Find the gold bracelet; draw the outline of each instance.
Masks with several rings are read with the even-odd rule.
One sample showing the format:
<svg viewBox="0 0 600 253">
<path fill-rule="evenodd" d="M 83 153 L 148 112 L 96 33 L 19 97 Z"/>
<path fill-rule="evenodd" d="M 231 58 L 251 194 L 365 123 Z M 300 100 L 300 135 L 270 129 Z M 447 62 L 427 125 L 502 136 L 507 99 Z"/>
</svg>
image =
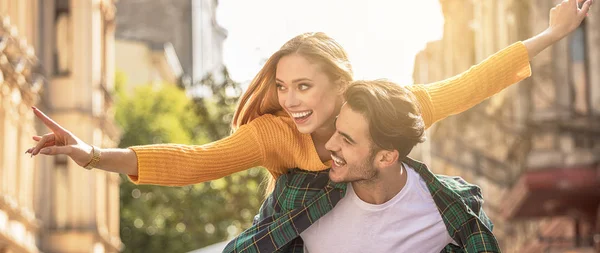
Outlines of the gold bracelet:
<svg viewBox="0 0 600 253">
<path fill-rule="evenodd" d="M 95 148 L 96 147 L 92 146 L 92 158 L 90 162 L 86 165 L 84 167 L 85 169 L 90 170 L 96 167 L 96 166 L 100 160 L 100 151 Z"/>
</svg>

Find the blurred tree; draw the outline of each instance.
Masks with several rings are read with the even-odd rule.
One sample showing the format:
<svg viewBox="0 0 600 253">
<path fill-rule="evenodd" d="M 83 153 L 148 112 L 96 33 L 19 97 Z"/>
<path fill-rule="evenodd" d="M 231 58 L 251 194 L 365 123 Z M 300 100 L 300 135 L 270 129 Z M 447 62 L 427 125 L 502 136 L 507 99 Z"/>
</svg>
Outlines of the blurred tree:
<svg viewBox="0 0 600 253">
<path fill-rule="evenodd" d="M 251 224 L 253 216 L 257 213 L 262 199 L 259 190 L 263 177 L 260 169 L 255 168 L 217 180 L 184 187 L 169 187 L 145 185 L 134 185 L 124 175 L 120 186 L 121 212 L 120 218 L 121 230 L 121 238 L 125 246 L 124 252 L 186 252 L 229 239 Z M 224 69 L 222 81 L 218 82 L 211 76 L 207 76 L 198 85 L 212 92 L 212 96 L 189 99 L 182 88 L 174 85 L 164 85 L 159 89 L 148 86 L 140 86 L 131 97 L 125 95 L 122 88 L 126 79 L 122 74 L 117 73 L 117 100 L 116 119 L 123 129 L 120 147 L 158 143 L 199 144 L 223 138 L 229 134 L 231 117 L 236 102 L 241 90 L 239 84 L 231 80 Z"/>
<path fill-rule="evenodd" d="M 231 79 L 226 68 L 224 68 L 221 75 L 215 76 L 211 74 L 206 75 L 199 83 L 196 87 L 208 92 L 211 95 L 204 94 L 193 96 L 194 108 L 196 113 L 202 121 L 200 125 L 202 133 L 207 135 L 212 140 L 217 140 L 229 135 L 230 131 L 230 126 L 233 115 L 238 99 L 242 93 L 242 89 L 239 84 Z"/>
</svg>

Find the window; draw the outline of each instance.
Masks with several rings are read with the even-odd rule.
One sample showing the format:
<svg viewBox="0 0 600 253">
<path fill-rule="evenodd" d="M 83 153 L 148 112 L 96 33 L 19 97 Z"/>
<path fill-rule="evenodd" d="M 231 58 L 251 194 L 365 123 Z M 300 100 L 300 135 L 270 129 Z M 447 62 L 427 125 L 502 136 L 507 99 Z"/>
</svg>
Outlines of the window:
<svg viewBox="0 0 600 253">
<path fill-rule="evenodd" d="M 54 22 L 55 36 L 55 42 L 53 51 L 54 71 L 54 75 L 61 76 L 69 75 L 72 68 L 72 63 L 73 59 L 72 54 L 72 25 L 69 0 L 57 0 L 55 7 L 55 18 Z"/>
<path fill-rule="evenodd" d="M 580 27 L 578 27 L 570 38 L 569 45 L 570 56 L 569 59 L 569 84 L 571 92 L 571 107 L 574 111 L 576 115 L 588 115 L 591 110 L 590 85 L 588 75 L 589 68 L 589 63 L 587 59 L 586 30 L 585 20 Z"/>
<path fill-rule="evenodd" d="M 574 32 L 569 41 L 569 85 L 571 100 L 570 108 L 574 113 L 571 115 L 576 118 L 587 117 L 592 113 L 591 94 L 591 86 L 589 76 L 589 62 L 587 48 L 586 32 L 587 28 L 586 21 L 584 21 Z M 575 146 L 579 148 L 592 148 L 593 142 L 588 135 L 574 134 Z"/>
</svg>

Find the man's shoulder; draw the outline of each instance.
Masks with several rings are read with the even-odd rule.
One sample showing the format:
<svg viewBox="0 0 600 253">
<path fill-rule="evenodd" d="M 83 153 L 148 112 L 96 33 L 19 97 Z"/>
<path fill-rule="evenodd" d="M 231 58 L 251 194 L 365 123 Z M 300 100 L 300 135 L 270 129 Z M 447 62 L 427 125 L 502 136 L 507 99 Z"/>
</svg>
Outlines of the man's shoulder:
<svg viewBox="0 0 600 253">
<path fill-rule="evenodd" d="M 439 181 L 443 183 L 448 187 L 457 192 L 463 192 L 468 191 L 466 192 L 475 191 L 480 192 L 480 187 L 474 184 L 467 182 L 466 180 L 459 176 L 454 176 L 438 174 L 435 174 L 435 176 Z"/>
<path fill-rule="evenodd" d="M 451 195 L 457 194 L 455 195 L 462 200 L 461 201 L 469 206 L 472 210 L 476 211 L 480 209 L 483 203 L 483 198 L 480 187 L 474 184 L 468 182 L 459 176 L 454 176 L 435 174 L 428 169 L 426 165 L 413 159 L 408 158 L 404 160 L 408 165 L 422 172 L 418 173 L 424 178 L 428 185 L 436 189 L 441 186 Z"/>
<path fill-rule="evenodd" d="M 438 174 L 433 173 L 425 164 L 416 160 L 407 157 L 404 162 L 410 166 L 418 172 L 419 172 L 420 176 L 424 178 L 427 183 L 430 184 L 436 181 L 440 182 L 444 187 L 457 193 L 462 196 L 469 196 L 476 195 L 481 196 L 481 191 L 480 187 L 474 184 L 468 182 L 459 176 L 453 176 Z"/>
<path fill-rule="evenodd" d="M 482 207 L 484 202 L 482 193 L 480 187 L 474 184 L 469 183 L 461 177 L 457 176 L 435 175 L 438 179 L 445 187 L 458 195 L 462 202 L 468 206 L 473 211 L 478 214 Z"/>
</svg>

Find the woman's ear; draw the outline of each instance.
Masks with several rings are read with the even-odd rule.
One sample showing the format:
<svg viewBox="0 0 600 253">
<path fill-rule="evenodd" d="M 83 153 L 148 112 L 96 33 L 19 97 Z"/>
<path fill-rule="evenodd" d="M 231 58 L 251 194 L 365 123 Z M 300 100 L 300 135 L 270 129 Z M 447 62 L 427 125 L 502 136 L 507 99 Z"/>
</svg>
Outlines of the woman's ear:
<svg viewBox="0 0 600 253">
<path fill-rule="evenodd" d="M 342 78 L 338 78 L 336 82 L 335 80 L 335 85 L 336 85 L 338 89 L 338 93 L 339 95 L 343 95 L 343 94 L 347 88 L 349 84 L 349 81 L 345 80 Z"/>
</svg>

